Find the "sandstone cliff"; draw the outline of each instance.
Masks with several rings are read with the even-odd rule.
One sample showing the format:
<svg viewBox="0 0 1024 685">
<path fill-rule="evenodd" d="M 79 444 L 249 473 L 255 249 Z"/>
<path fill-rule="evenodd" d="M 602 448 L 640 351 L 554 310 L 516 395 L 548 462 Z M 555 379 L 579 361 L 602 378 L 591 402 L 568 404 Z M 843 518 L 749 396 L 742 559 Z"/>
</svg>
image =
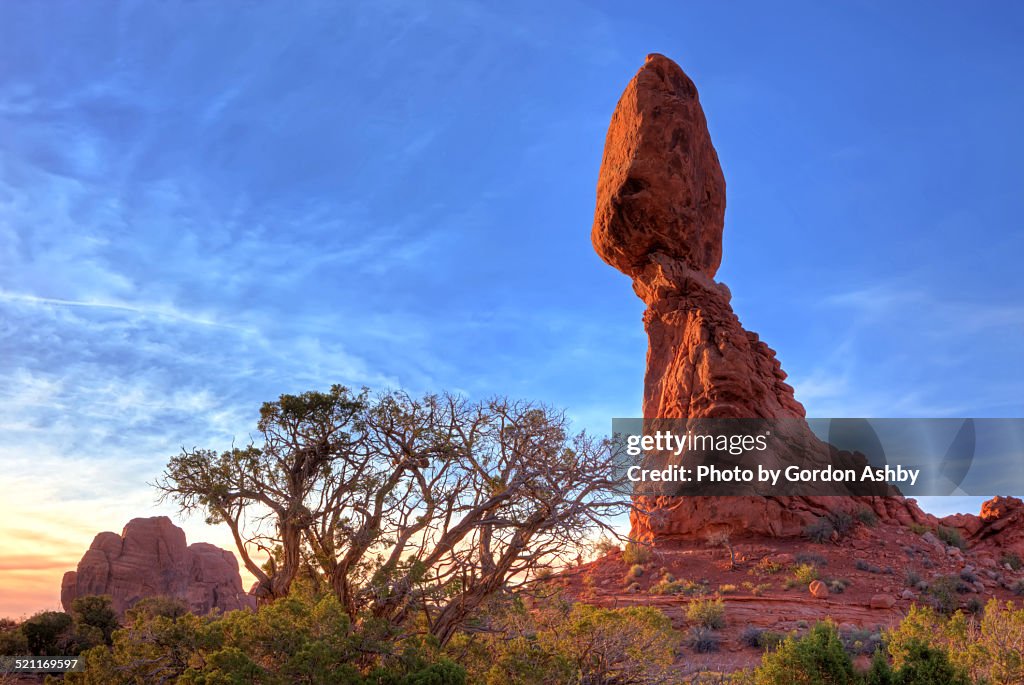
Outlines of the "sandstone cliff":
<svg viewBox="0 0 1024 685">
<path fill-rule="evenodd" d="M 91 595 L 111 595 L 116 612 L 122 613 L 142 598 L 159 595 L 170 596 L 183 600 L 193 612 L 203 614 L 215 609 L 227 611 L 243 608 L 252 608 L 256 605 L 243 589 L 237 561 L 231 552 L 206 543 L 187 545 L 184 531 L 172 523 L 168 517 L 132 518 L 121 533 L 103 532 L 97 535 L 77 566 L 77 570 L 65 572 L 61 589 L 61 602 L 67 612 L 76 597 Z"/>
</svg>

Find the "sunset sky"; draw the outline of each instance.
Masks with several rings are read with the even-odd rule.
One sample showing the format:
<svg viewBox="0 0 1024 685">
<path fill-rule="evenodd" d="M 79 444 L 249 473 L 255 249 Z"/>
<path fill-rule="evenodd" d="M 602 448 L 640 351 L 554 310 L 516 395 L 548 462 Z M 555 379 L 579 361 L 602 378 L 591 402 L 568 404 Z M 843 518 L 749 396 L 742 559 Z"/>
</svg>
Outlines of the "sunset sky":
<svg viewBox="0 0 1024 685">
<path fill-rule="evenodd" d="M 228 534 L 156 504 L 151 482 L 181 446 L 223 448 L 247 440 L 263 400 L 332 384 L 531 398 L 566 408 L 580 427 L 607 434 L 612 417 L 638 415 L 646 344 L 639 301 L 626 278 L 598 260 L 588 241 L 605 129 L 618 96 L 649 51 L 676 59 L 696 82 L 729 186 L 723 264 L 717 278 L 730 286 L 739 318 L 776 350 L 810 416 L 1024 416 L 1024 280 L 1019 275 L 1024 246 L 1024 89 L 1024 9 L 1017 3 L 692 3 L 466 2 L 1 3 L 0 25 L 0 617 L 59 607 L 60 576 L 75 565 L 97 531 L 120 530 L 130 517 L 167 513 L 190 537 L 231 547 Z M 978 509 L 973 501 L 928 501 L 930 510 Z"/>
</svg>

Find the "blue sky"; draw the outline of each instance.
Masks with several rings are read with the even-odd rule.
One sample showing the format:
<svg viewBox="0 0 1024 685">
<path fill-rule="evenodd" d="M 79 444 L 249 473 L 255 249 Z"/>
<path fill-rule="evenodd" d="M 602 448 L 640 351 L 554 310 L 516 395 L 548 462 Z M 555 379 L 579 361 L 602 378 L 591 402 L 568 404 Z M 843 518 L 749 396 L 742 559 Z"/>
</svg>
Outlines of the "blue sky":
<svg viewBox="0 0 1024 685">
<path fill-rule="evenodd" d="M 775 348 L 810 415 L 821 416 L 1021 416 L 1024 411 L 1024 284 L 1018 272 L 1024 245 L 1023 45 L 1024 11 L 1015 3 L 771 3 L 650 3 L 640 11 L 625 3 L 438 3 L 4 3 L 0 9 L 0 489 L 5 492 L 5 540 L 51 540 L 52 550 L 0 570 L 24 572 L 33 563 L 65 568 L 95 533 L 154 510 L 150 481 L 180 445 L 224 446 L 252 429 L 259 404 L 280 394 L 343 384 L 526 397 L 566 407 L 580 427 L 607 433 L 611 417 L 638 414 L 646 340 L 630 282 L 598 259 L 589 245 L 596 179 L 606 126 L 620 92 L 650 51 L 676 58 L 697 84 L 728 182 L 723 281 L 730 286 L 739 318 Z M 189 535 L 214 535 L 192 521 Z"/>
</svg>

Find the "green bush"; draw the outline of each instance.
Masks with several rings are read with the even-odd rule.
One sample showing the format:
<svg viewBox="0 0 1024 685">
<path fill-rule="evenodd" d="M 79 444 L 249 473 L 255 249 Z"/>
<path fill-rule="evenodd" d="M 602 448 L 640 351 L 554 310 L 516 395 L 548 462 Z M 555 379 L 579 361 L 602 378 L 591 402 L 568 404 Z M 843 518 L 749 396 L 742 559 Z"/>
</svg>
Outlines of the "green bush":
<svg viewBox="0 0 1024 685">
<path fill-rule="evenodd" d="M 0 625 L 0 656 L 15 656 L 28 654 L 28 644 L 25 636 L 20 627 L 12 621 L 3 618 L 3 625 Z"/>
<path fill-rule="evenodd" d="M 966 548 L 966 545 L 959 531 L 953 528 L 945 526 L 939 526 L 936 531 L 936 534 L 939 539 L 949 546 L 955 547 L 962 550 Z"/>
<path fill-rule="evenodd" d="M 86 596 L 75 598 L 72 604 L 72 619 L 79 628 L 87 626 L 94 628 L 99 632 L 103 643 L 112 645 L 112 634 L 119 626 L 118 617 L 112 606 L 112 597 L 105 596 Z"/>
<path fill-rule="evenodd" d="M 819 517 L 816 521 L 804 527 L 802 532 L 803 536 L 816 543 L 824 543 L 830 540 L 835 528 L 828 518 L 824 517 Z"/>
<path fill-rule="evenodd" d="M 708 627 L 699 625 L 691 628 L 687 638 L 687 645 L 697 653 L 708 653 L 718 651 L 720 644 L 720 638 Z"/>
<path fill-rule="evenodd" d="M 896 680 L 896 676 L 883 652 L 879 650 L 874 653 L 869 669 L 864 675 L 863 681 L 865 685 L 897 685 Z"/>
<path fill-rule="evenodd" d="M 813 627 L 807 635 L 798 639 L 789 637 L 774 651 L 766 653 L 760 666 L 755 670 L 754 681 L 756 685 L 858 685 L 858 678 L 854 670 L 851 659 L 844 649 L 833 623 L 819 623 Z"/>
<path fill-rule="evenodd" d="M 651 552 L 648 547 L 632 541 L 630 541 L 625 546 L 623 550 L 622 557 L 623 563 L 629 566 L 645 564 L 649 562 L 651 557 Z"/>
<path fill-rule="evenodd" d="M 907 650 L 900 668 L 896 676 L 896 682 L 900 685 L 972 685 L 964 671 L 955 667 L 951 664 L 945 651 L 931 646 L 922 641 L 914 640 L 907 645 Z"/>
<path fill-rule="evenodd" d="M 1006 553 L 1001 557 L 999 562 L 1001 566 L 1009 565 L 1011 569 L 1015 571 L 1021 569 L 1022 563 L 1021 557 L 1014 553 Z"/>
<path fill-rule="evenodd" d="M 691 602 L 687 608 L 686 615 L 687 620 L 691 623 L 714 630 L 719 630 L 725 627 L 725 606 L 723 601 L 719 599 L 713 600 L 696 600 Z"/>
<path fill-rule="evenodd" d="M 855 514 L 857 520 L 869 527 L 875 527 L 878 523 L 878 517 L 873 510 L 866 507 L 860 507 Z"/>
<path fill-rule="evenodd" d="M 64 642 L 72 627 L 72 617 L 64 612 L 50 611 L 36 613 L 20 626 L 20 630 L 24 634 L 30 654 L 38 656 L 60 656 L 65 654 Z"/>
<path fill-rule="evenodd" d="M 959 606 L 958 590 L 962 581 L 953 576 L 941 576 L 930 582 L 928 590 L 929 604 L 939 612 L 946 615 L 952 614 Z"/>
<path fill-rule="evenodd" d="M 793 568 L 793 578 L 799 585 L 807 585 L 813 581 L 818 579 L 819 575 L 818 570 L 814 565 L 808 564 L 801 564 Z"/>
<path fill-rule="evenodd" d="M 855 519 L 851 514 L 845 511 L 837 511 L 832 514 L 830 518 L 833 526 L 835 530 L 840 536 L 844 536 L 852 530 L 855 524 Z"/>
</svg>

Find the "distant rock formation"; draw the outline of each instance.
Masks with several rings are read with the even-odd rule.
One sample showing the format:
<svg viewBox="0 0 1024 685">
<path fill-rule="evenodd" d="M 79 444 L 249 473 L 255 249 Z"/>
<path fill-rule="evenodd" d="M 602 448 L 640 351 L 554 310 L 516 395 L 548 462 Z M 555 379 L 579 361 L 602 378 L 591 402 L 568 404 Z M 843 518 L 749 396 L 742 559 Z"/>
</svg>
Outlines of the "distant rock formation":
<svg viewBox="0 0 1024 685">
<path fill-rule="evenodd" d="M 986 552 L 998 560 L 1004 555 L 1014 555 L 1024 560 L 1024 502 L 1016 497 L 997 497 L 983 503 L 980 515 L 960 514 L 945 517 L 940 521 L 944 525 L 958 530 L 968 545 L 979 552 Z"/>
<path fill-rule="evenodd" d="M 592 242 L 601 259 L 632 278 L 635 292 L 648 306 L 643 318 L 649 341 L 642 410 L 645 419 L 706 419 L 710 418 L 801 419 L 806 415 L 771 348 L 743 328 L 731 306 L 729 288 L 713 280 L 721 261 L 725 205 L 725 182 L 694 84 L 672 60 L 653 53 L 628 85 L 618 103 L 609 126 L 598 184 Z M 798 535 L 806 524 L 837 509 L 871 508 L 882 518 L 905 522 L 935 522 L 911 501 L 898 497 L 843 498 L 781 497 L 641 497 L 632 519 L 634 536 L 640 539 L 699 537 L 712 530 L 778 537 Z M 790 445 L 816 445 L 814 450 L 795 448 L 777 458 L 784 462 L 804 464 L 810 458 L 855 461 L 864 457 L 822 449 L 804 421 L 796 421 Z"/>
<path fill-rule="evenodd" d="M 216 608 L 225 611 L 255 607 L 255 602 L 243 590 L 237 560 L 231 552 L 206 543 L 186 544 L 185 532 L 165 516 L 131 519 L 120 534 L 104 531 L 97 535 L 79 563 L 76 571 L 65 572 L 61 588 L 61 602 L 66 612 L 70 610 L 74 598 L 90 595 L 111 595 L 115 611 L 122 613 L 142 598 L 160 595 L 173 597 L 184 601 L 193 613 L 204 614 Z"/>
</svg>

